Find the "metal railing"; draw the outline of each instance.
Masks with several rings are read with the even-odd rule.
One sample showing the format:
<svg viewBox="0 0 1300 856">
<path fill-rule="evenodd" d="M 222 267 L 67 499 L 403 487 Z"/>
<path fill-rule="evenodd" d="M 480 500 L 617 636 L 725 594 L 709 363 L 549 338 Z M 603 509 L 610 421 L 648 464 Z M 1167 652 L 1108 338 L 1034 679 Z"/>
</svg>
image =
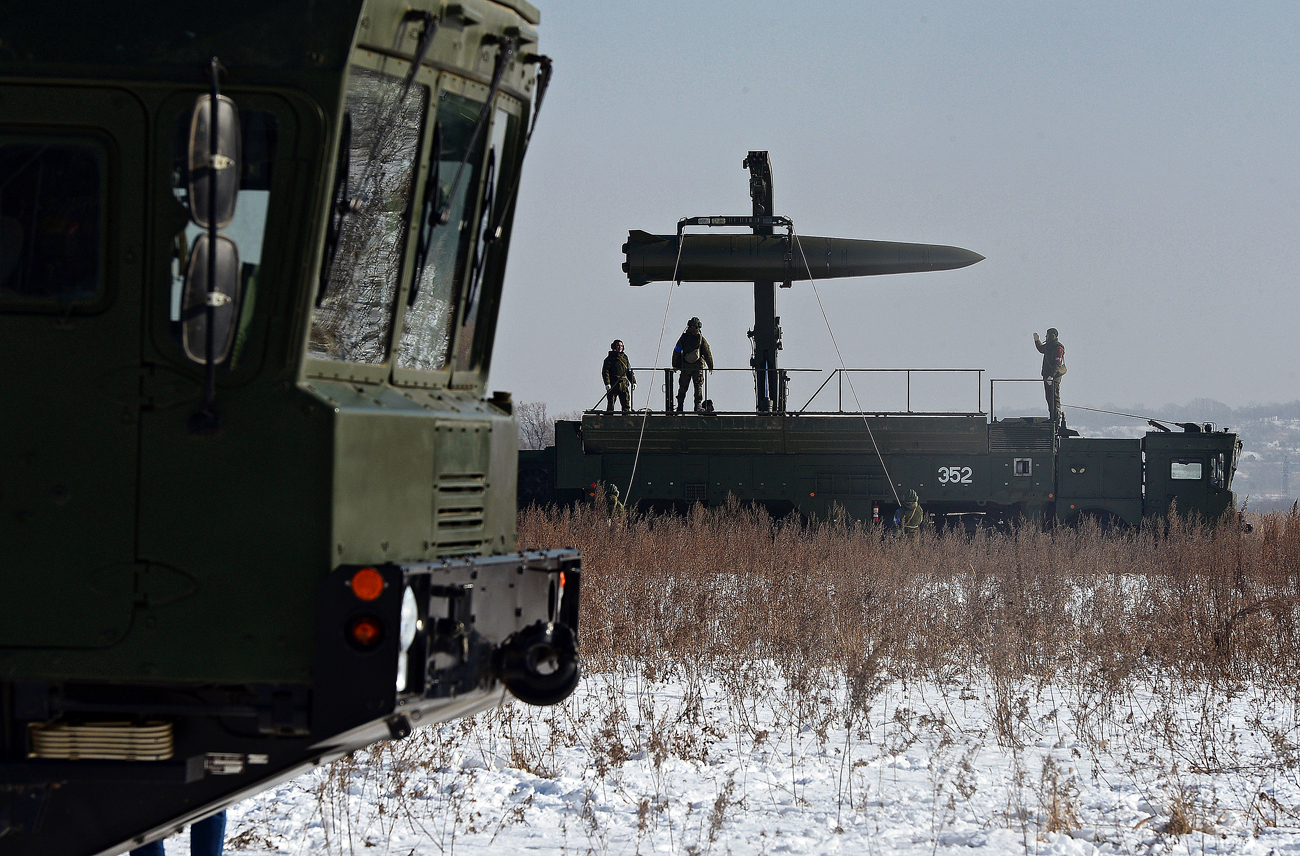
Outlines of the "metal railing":
<svg viewBox="0 0 1300 856">
<path fill-rule="evenodd" d="M 776 369 L 779 379 L 779 387 L 781 396 L 774 408 L 777 412 L 784 412 L 789 378 L 789 374 L 802 372 L 813 373 L 821 373 L 821 369 L 804 368 Z M 674 394 L 676 369 L 661 366 L 658 370 L 663 372 L 664 412 L 671 413 L 675 410 Z M 713 371 L 722 372 L 741 372 L 752 373 L 757 370 L 749 367 L 739 368 L 717 367 Z M 702 394 L 705 399 L 710 398 L 708 389 L 710 372 L 706 369 Z M 651 373 L 655 371 L 654 367 L 634 367 L 630 371 Z M 603 405 L 606 399 L 603 395 L 597 406 Z"/>
<path fill-rule="evenodd" d="M 991 378 L 989 382 L 990 384 L 990 421 L 995 421 L 994 398 L 995 383 L 1043 383 L 1043 378 Z"/>
<path fill-rule="evenodd" d="M 984 369 L 954 368 L 856 368 L 852 369 L 834 369 L 813 394 L 797 412 L 802 414 L 833 379 L 838 380 L 838 413 L 858 412 L 854 409 L 846 410 L 844 406 L 844 377 L 846 373 L 888 373 L 905 375 L 906 387 L 906 413 L 913 413 L 911 406 L 912 374 L 976 374 L 977 407 L 975 411 L 961 411 L 961 413 L 983 415 L 982 389 Z M 779 376 L 780 401 L 774 403 L 776 412 L 786 412 L 789 373 L 821 373 L 823 369 L 803 368 L 782 368 L 775 371 Z M 661 366 L 658 370 L 663 372 L 664 412 L 670 413 L 675 410 L 676 375 L 678 370 Z M 757 370 L 749 367 L 737 368 L 718 367 L 715 372 L 743 372 L 752 373 Z M 706 369 L 703 391 L 704 398 L 709 399 L 709 373 Z M 655 367 L 632 367 L 632 371 L 650 373 L 655 371 Z M 997 382 L 1020 382 L 1024 379 L 997 379 Z M 991 379 L 990 384 L 990 414 L 993 405 Z M 605 402 L 603 395 L 600 404 Z"/>
<path fill-rule="evenodd" d="M 822 391 L 832 379 L 838 379 L 838 412 L 845 412 L 843 395 L 844 383 L 844 374 L 849 373 L 904 373 L 906 377 L 906 412 L 911 414 L 911 379 L 913 373 L 940 373 L 961 374 L 976 373 L 977 403 L 977 410 L 973 413 L 982 414 L 982 376 L 985 369 L 957 369 L 939 368 L 929 369 L 907 368 L 857 368 L 853 369 L 835 369 L 832 373 L 813 394 L 798 412 L 802 413 Z"/>
</svg>

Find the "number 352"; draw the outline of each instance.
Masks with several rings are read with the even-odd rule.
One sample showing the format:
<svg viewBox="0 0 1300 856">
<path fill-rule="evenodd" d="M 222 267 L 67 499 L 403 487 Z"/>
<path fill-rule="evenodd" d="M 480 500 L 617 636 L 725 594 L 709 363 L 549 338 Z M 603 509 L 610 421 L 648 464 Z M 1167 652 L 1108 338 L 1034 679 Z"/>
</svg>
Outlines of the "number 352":
<svg viewBox="0 0 1300 856">
<path fill-rule="evenodd" d="M 938 468 L 938 479 L 941 484 L 968 484 L 972 483 L 972 468 L 968 466 L 962 467 L 952 466 Z"/>
</svg>

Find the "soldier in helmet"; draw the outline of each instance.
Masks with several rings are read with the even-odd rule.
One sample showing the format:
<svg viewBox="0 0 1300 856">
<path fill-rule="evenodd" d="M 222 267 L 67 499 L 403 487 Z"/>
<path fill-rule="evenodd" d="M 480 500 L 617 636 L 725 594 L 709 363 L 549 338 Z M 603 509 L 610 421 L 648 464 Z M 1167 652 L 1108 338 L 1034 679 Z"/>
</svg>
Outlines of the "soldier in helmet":
<svg viewBox="0 0 1300 856">
<path fill-rule="evenodd" d="M 628 359 L 624 353 L 624 343 L 616 339 L 611 344 L 609 353 L 603 362 L 602 377 L 606 392 L 607 404 L 606 413 L 613 413 L 615 397 L 619 400 L 623 414 L 628 414 L 630 410 L 630 391 L 635 388 L 635 376 L 629 365 Z"/>
<path fill-rule="evenodd" d="M 1033 334 L 1036 347 L 1043 356 L 1041 372 L 1051 421 L 1054 427 L 1065 429 L 1064 419 L 1061 412 L 1060 386 L 1062 377 L 1067 370 L 1064 360 L 1065 350 L 1058 337 L 1057 328 L 1049 328 L 1046 333 L 1046 341 L 1041 341 L 1037 333 Z"/>
<path fill-rule="evenodd" d="M 924 513 L 919 503 L 918 495 L 914 489 L 908 491 L 904 496 L 901 506 L 895 514 L 895 523 L 908 538 L 914 541 L 918 539 L 920 527 L 924 519 Z"/>
<path fill-rule="evenodd" d="M 689 385 L 694 384 L 694 411 L 700 412 L 703 396 L 704 371 L 706 367 L 711 374 L 714 368 L 714 362 L 708 342 L 702 335 L 702 323 L 698 317 L 692 317 L 688 323 L 686 331 L 679 337 L 672 356 L 672 367 L 681 372 L 677 397 L 677 413 L 683 412 L 686 392 Z"/>
<path fill-rule="evenodd" d="M 608 510 L 611 520 L 621 520 L 625 514 L 625 507 L 620 497 L 620 493 L 617 485 L 609 484 L 606 493 L 608 505 Z"/>
</svg>

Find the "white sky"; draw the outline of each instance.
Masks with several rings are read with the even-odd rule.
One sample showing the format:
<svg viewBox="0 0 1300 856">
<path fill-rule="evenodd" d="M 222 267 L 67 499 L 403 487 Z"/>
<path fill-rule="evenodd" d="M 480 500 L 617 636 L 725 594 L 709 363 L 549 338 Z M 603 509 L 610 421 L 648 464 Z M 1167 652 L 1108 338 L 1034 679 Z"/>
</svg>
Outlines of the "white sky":
<svg viewBox="0 0 1300 856">
<path fill-rule="evenodd" d="M 1300 314 L 1300 176 L 1295 167 L 1300 115 L 1300 3 L 799 2 L 676 0 L 651 4 L 576 0 L 542 4 L 541 48 L 556 64 L 522 182 L 490 388 L 511 390 L 517 400 L 547 402 L 552 413 L 590 407 L 601 397 L 600 365 L 612 338 L 623 338 L 634 366 L 653 366 L 669 289 L 663 283 L 632 289 L 620 269 L 629 229 L 669 234 L 681 216 L 750 213 L 746 151 L 770 151 L 777 213 L 792 217 L 800 234 L 958 245 L 988 258 L 965 270 L 823 282 L 819 293 L 849 367 L 984 368 L 983 407 L 988 408 L 988 377 L 1034 377 L 1041 362 L 1030 335 L 1055 325 L 1068 352 L 1065 404 L 1155 406 L 1207 396 L 1234 406 L 1296 399 L 1295 326 Z M 748 366 L 753 286 L 687 283 L 673 291 L 660 365 L 691 315 L 699 315 L 719 366 Z M 781 366 L 831 369 L 840 365 L 811 288 L 806 282 L 778 295 L 785 343 Z M 750 376 L 737 373 L 711 391 L 720 409 L 752 409 Z M 964 381 L 957 400 L 912 402 L 914 409 L 975 409 L 975 382 Z M 899 409 L 896 393 L 858 381 L 864 408 Z M 1039 388 L 997 389 L 997 407 L 1042 404 Z M 801 406 L 824 375 L 794 376 L 790 403 Z M 645 374 L 636 403 L 647 401 Z"/>
</svg>

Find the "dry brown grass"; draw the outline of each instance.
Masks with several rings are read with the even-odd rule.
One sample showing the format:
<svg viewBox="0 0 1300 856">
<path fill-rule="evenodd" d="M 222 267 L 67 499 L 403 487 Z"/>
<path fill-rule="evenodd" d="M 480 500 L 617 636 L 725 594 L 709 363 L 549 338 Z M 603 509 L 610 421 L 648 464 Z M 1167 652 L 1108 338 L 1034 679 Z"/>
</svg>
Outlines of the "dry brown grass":
<svg viewBox="0 0 1300 856">
<path fill-rule="evenodd" d="M 917 543 L 888 536 L 871 524 L 833 520 L 807 524 L 772 519 L 762 511 L 732 503 L 722 508 L 695 508 L 686 516 L 610 520 L 599 508 L 528 509 L 519 516 L 521 547 L 577 546 L 583 552 L 582 650 L 586 672 L 606 672 L 634 662 L 660 671 L 730 673 L 757 659 L 774 663 L 787 680 L 812 684 L 824 673 L 863 687 L 879 676 L 946 681 L 977 673 L 1005 682 L 1064 679 L 1100 690 L 1122 686 L 1134 672 L 1198 681 L 1287 681 L 1300 663 L 1300 638 L 1295 619 L 1300 597 L 1300 517 L 1296 513 L 1259 516 L 1254 532 L 1176 519 L 1135 532 L 1107 533 L 1090 526 L 1044 532 L 1028 525 L 1008 534 L 924 533 Z"/>
<path fill-rule="evenodd" d="M 720 784 L 711 808 L 672 802 L 667 760 L 679 759 L 706 769 L 731 743 L 752 750 L 781 745 L 792 761 L 779 787 L 801 805 L 806 802 L 795 758 L 835 758 L 839 813 L 872 812 L 867 794 L 881 791 L 884 763 L 915 750 L 930 758 L 933 841 L 967 809 L 978 780 L 971 762 L 988 739 L 1010 754 L 1014 773 L 1001 822 L 1023 833 L 1026 853 L 1044 836 L 1084 826 L 1079 786 L 1104 758 L 1161 810 L 1148 827 L 1170 837 L 1214 829 L 1222 812 L 1212 782 L 1224 770 L 1258 778 L 1238 811 L 1264 825 L 1293 824 L 1297 810 L 1271 799 L 1264 785 L 1280 770 L 1300 770 L 1300 748 L 1292 718 L 1268 716 L 1275 706 L 1297 707 L 1294 676 L 1300 663 L 1300 513 L 1256 515 L 1252 533 L 1176 519 L 1135 532 L 1103 532 L 1093 526 L 1044 532 L 1032 527 L 974 535 L 923 531 L 917 542 L 887 536 L 876 526 L 837 519 L 803 525 L 735 504 L 676 517 L 611 519 L 602 508 L 526 509 L 519 517 L 520 548 L 578 547 L 584 555 L 580 638 L 586 684 L 580 700 L 544 709 L 512 705 L 368 749 L 315 774 L 311 781 L 326 853 L 353 853 L 388 842 L 399 823 L 450 856 L 460 836 L 494 837 L 507 827 L 531 823 L 531 796 L 488 820 L 475 811 L 479 766 L 500 763 L 545 779 L 561 774 L 567 748 L 583 746 L 584 780 L 623 789 L 623 771 L 640 764 L 649 782 L 623 795 L 637 810 L 636 842 L 694 829 L 682 852 L 711 853 L 729 816 L 744 811 L 753 791 L 734 778 Z M 1269 739 L 1271 754 L 1260 760 L 1238 745 L 1228 702 L 1247 685 L 1262 691 L 1245 725 Z M 608 821 L 585 800 L 565 830 L 594 852 L 610 851 Z M 1033 746 L 1061 738 L 1058 714 L 1078 740 L 1071 758 L 1044 757 L 1037 777 L 1028 764 Z M 274 833 L 259 815 L 232 830 L 233 845 L 263 846 L 298 833 Z M 978 733 L 959 733 L 948 718 L 951 706 L 985 704 L 988 724 Z M 900 685 L 937 687 L 933 707 L 900 707 Z M 1042 719 L 1044 693 L 1052 700 L 1050 719 Z"/>
</svg>

